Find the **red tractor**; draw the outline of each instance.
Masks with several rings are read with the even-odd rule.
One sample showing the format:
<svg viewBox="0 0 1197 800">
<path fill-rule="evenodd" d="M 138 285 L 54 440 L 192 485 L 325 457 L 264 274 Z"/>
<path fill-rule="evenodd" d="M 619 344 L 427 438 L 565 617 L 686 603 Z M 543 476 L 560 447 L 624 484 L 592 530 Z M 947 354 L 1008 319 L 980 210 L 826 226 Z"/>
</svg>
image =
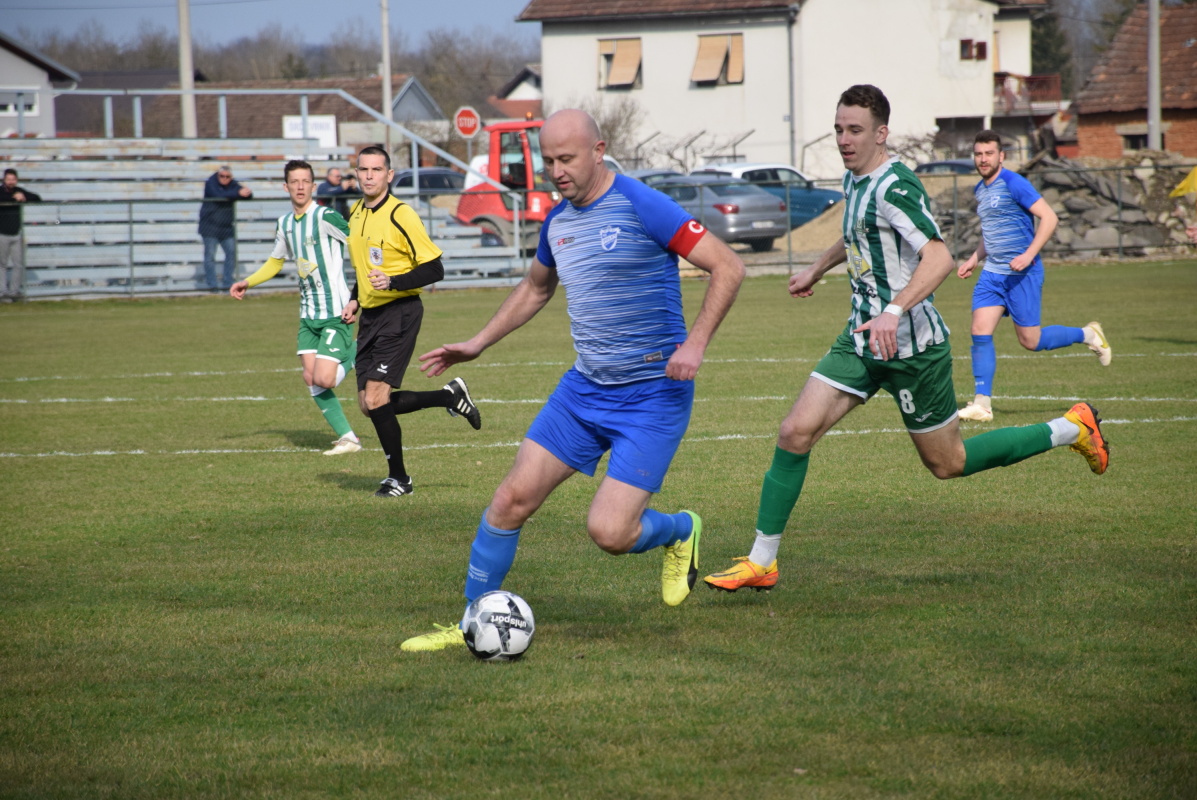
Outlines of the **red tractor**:
<svg viewBox="0 0 1197 800">
<path fill-rule="evenodd" d="M 522 195 L 520 222 L 521 245 L 524 250 L 536 247 L 540 230 L 548 213 L 560 199 L 560 195 L 544 179 L 539 134 L 544 120 L 528 120 L 495 123 L 482 128 L 487 151 L 472 158 L 470 167 Z M 514 244 L 514 205 L 510 195 L 467 174 L 464 193 L 460 197 L 456 215 L 460 222 L 481 227 L 506 247 Z"/>
</svg>

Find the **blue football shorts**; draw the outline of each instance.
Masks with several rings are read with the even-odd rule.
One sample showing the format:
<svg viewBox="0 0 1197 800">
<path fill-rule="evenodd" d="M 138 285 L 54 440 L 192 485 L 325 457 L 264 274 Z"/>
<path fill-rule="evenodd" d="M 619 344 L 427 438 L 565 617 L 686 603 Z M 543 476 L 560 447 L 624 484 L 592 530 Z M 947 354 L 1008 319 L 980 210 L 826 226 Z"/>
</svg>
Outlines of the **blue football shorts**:
<svg viewBox="0 0 1197 800">
<path fill-rule="evenodd" d="M 1008 275 L 987 271 L 982 272 L 973 293 L 972 309 L 999 306 L 1006 308 L 1003 316 L 1010 316 L 1015 324 L 1021 327 L 1036 327 L 1040 325 L 1042 291 L 1044 276 L 1042 266 L 1035 265 L 1020 273 Z"/>
<path fill-rule="evenodd" d="M 660 492 L 667 471 L 688 426 L 694 398 L 694 382 L 662 378 L 620 385 L 603 385 L 594 383 L 572 368 L 564 374 L 556 388 L 530 426 L 526 436 L 541 445 L 569 467 L 592 476 L 602 455 L 610 450 L 607 476 L 652 493 Z"/>
</svg>

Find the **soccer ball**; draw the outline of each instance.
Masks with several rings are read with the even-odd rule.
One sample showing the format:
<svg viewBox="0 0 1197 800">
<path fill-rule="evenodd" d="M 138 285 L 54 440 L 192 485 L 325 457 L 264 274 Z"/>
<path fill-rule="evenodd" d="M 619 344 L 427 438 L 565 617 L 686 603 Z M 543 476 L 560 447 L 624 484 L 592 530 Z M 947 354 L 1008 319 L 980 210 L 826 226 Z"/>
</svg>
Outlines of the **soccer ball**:
<svg viewBox="0 0 1197 800">
<path fill-rule="evenodd" d="M 465 644 L 474 656 L 483 661 L 513 661 L 519 659 L 530 645 L 534 632 L 534 620 L 531 608 L 523 598 L 506 591 L 498 590 L 482 594 L 469 604 L 462 621 Z"/>
</svg>

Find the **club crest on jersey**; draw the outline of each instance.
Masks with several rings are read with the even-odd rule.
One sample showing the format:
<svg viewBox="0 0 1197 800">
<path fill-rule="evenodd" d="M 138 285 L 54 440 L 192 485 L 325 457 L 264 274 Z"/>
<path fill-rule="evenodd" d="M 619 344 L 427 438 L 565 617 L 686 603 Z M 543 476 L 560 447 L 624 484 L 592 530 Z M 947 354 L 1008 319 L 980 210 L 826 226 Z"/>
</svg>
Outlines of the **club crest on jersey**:
<svg viewBox="0 0 1197 800">
<path fill-rule="evenodd" d="M 604 251 L 610 251 L 615 248 L 621 229 L 617 226 L 608 226 L 600 229 L 600 243 Z"/>
<path fill-rule="evenodd" d="M 381 247 L 370 246 L 369 249 L 369 257 L 370 263 L 374 266 L 381 267 L 383 263 L 383 252 Z"/>
</svg>

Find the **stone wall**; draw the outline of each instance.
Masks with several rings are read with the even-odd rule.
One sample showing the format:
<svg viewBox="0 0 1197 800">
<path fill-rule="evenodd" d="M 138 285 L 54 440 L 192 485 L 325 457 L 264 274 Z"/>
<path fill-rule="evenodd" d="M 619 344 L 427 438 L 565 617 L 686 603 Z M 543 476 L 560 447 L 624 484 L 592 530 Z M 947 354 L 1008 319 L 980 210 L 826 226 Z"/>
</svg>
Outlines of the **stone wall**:
<svg viewBox="0 0 1197 800">
<path fill-rule="evenodd" d="M 1184 160 L 1172 154 L 1155 153 L 1119 162 L 1036 158 L 1020 169 L 1059 216 L 1060 224 L 1043 251 L 1045 257 L 1057 259 L 1080 259 L 1117 255 L 1135 257 L 1159 255 L 1192 256 L 1195 251 L 1184 232 L 1185 223 L 1194 224 L 1193 197 L 1177 199 L 1167 196 L 1193 166 L 1192 159 Z M 958 181 L 956 189 L 926 182 L 941 229 L 955 256 L 964 258 L 974 250 L 980 238 L 980 223 L 972 190 L 976 180 Z"/>
</svg>

